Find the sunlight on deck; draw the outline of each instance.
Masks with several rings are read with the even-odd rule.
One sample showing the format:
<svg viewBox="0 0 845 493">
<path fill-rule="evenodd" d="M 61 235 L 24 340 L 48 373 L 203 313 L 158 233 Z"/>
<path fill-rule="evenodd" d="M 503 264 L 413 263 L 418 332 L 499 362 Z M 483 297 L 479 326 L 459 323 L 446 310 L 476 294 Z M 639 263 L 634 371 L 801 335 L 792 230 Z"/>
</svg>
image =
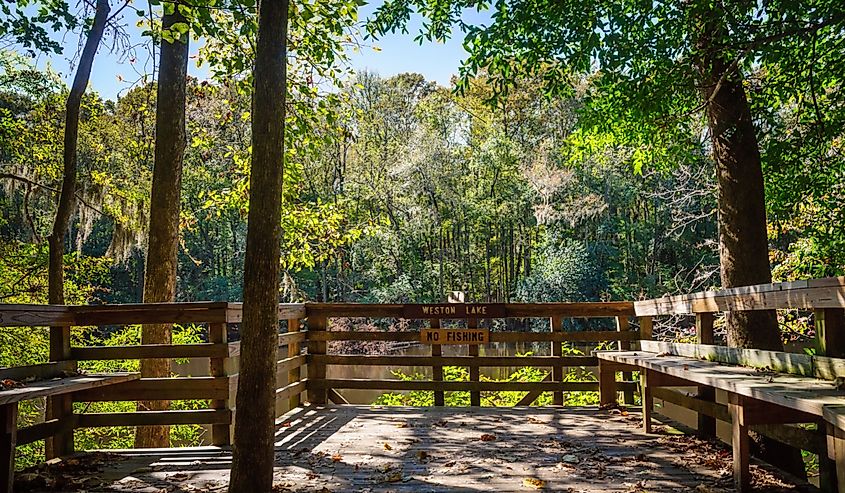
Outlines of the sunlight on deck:
<svg viewBox="0 0 845 493">
<path fill-rule="evenodd" d="M 574 492 L 693 491 L 698 485 L 707 485 L 707 491 L 719 491 L 727 479 L 717 471 L 686 469 L 691 460 L 676 448 L 669 447 L 659 435 L 643 435 L 639 429 L 639 413 L 630 414 L 573 408 L 411 408 L 341 406 L 322 408 L 300 408 L 286 415 L 280 422 L 277 435 L 275 483 L 278 491 L 386 492 L 487 491 L 527 491 L 541 486 L 544 491 L 570 491 Z M 104 472 L 112 491 L 140 492 L 153 491 L 225 491 L 231 455 L 226 449 L 205 447 L 201 448 L 120 452 L 127 460 L 118 461 Z"/>
</svg>

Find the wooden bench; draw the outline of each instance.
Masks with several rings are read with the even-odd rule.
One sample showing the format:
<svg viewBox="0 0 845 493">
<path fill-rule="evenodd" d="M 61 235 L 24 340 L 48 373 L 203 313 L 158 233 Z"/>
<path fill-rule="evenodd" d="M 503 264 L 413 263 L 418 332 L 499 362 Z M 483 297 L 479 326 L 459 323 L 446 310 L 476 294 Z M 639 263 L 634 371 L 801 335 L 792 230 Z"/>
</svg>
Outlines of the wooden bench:
<svg viewBox="0 0 845 493">
<path fill-rule="evenodd" d="M 836 464 L 839 493 L 845 491 L 845 390 L 840 390 L 832 380 L 841 374 L 845 375 L 845 360 L 779 352 L 746 350 L 704 345 L 660 343 L 642 340 L 642 351 L 598 352 L 601 402 L 605 406 L 616 402 L 615 375 L 617 371 L 640 371 L 644 430 L 651 433 L 651 419 L 655 387 L 708 386 L 728 393 L 728 417 L 732 423 L 733 471 L 737 491 L 747 491 L 750 487 L 749 464 L 749 426 L 816 422 L 828 435 L 827 454 Z"/>
<path fill-rule="evenodd" d="M 138 379 L 140 375 L 136 373 L 89 374 L 49 377 L 50 373 L 62 372 L 66 371 L 62 363 L 47 363 L 49 364 L 0 370 L 0 379 L 24 380 L 34 375 L 45 379 L 24 383 L 19 387 L 0 391 L 0 456 L 0 492 L 5 493 L 13 491 L 15 453 L 19 433 L 26 435 L 26 444 L 41 437 L 53 436 L 59 433 L 72 433 L 74 423 L 70 420 L 54 419 L 19 430 L 17 428 L 18 402 L 43 397 L 68 396 L 76 392 Z M 67 406 L 71 403 L 71 399 L 66 399 Z"/>
</svg>

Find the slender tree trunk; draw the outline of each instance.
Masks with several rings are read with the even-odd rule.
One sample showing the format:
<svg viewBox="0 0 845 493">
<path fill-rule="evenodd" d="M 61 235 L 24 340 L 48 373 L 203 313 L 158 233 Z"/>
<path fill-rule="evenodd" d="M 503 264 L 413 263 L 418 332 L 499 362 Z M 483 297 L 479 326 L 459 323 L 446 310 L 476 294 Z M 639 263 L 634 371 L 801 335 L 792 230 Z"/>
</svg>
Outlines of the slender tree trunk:
<svg viewBox="0 0 845 493">
<path fill-rule="evenodd" d="M 163 40 L 161 44 L 156 109 L 156 138 L 155 143 L 148 246 L 144 284 L 144 303 L 171 302 L 175 300 L 182 167 L 186 140 L 185 117 L 187 68 L 188 56 L 188 35 L 181 36 L 174 30 L 174 42 Z M 135 444 L 137 448 L 170 446 L 168 426 L 137 427 Z M 141 344 L 171 344 L 171 325 L 167 324 L 143 325 Z M 140 369 L 142 377 L 166 377 L 170 375 L 170 359 L 149 359 L 141 361 Z M 170 29 L 175 23 L 186 23 L 185 19 L 176 7 L 174 13 L 163 15 L 161 28 Z M 169 401 L 139 401 L 138 410 L 165 410 L 169 408 Z"/>
<path fill-rule="evenodd" d="M 254 72 L 254 89 L 252 109 L 252 165 L 250 175 L 250 198 L 244 280 L 244 317 L 242 325 L 241 357 L 236 405 L 238 412 L 235 424 L 232 474 L 229 489 L 231 493 L 268 492 L 272 489 L 274 455 L 275 377 L 277 334 L 279 329 L 278 313 L 281 229 L 280 225 L 284 148 L 286 81 L 286 37 L 288 17 L 288 0 L 263 0 L 259 6 L 259 23 Z"/>
<path fill-rule="evenodd" d="M 719 248 L 722 286 L 726 288 L 772 282 L 769 260 L 763 174 L 758 142 L 740 70 L 713 47 L 722 29 L 714 13 L 705 20 L 698 43 L 702 55 L 698 62 L 712 143 L 717 179 L 719 222 Z M 728 311 L 727 332 L 728 346 L 782 351 L 783 347 L 775 311 Z M 756 436 L 754 440 L 757 455 L 766 461 L 797 476 L 807 478 L 800 451 L 762 436 Z"/>
<path fill-rule="evenodd" d="M 77 181 L 77 150 L 80 109 L 84 93 L 88 85 L 94 59 L 105 29 L 110 11 L 108 0 L 97 0 L 94 19 L 86 40 L 66 103 L 63 157 L 63 181 L 52 231 L 48 238 L 48 303 L 61 305 L 65 303 L 64 292 L 63 260 L 65 241 L 75 207 L 75 200 Z M 73 448 L 72 436 L 67 440 L 60 438 L 46 440 L 45 452 L 48 459 L 71 452 Z M 47 419 L 56 418 L 55 412 L 62 413 L 61 401 L 54 402 L 52 398 L 47 398 Z M 51 338 L 55 333 L 62 334 L 66 327 L 51 327 Z"/>
<path fill-rule="evenodd" d="M 83 95 L 89 83 L 93 62 L 104 32 L 110 11 L 108 0 L 97 0 L 94 20 L 86 40 L 66 103 L 63 157 L 63 181 L 52 231 L 48 238 L 49 263 L 48 268 L 48 302 L 52 304 L 64 304 L 63 278 L 63 264 L 64 244 L 75 205 L 75 199 L 77 180 L 77 148 L 80 110 Z"/>
</svg>

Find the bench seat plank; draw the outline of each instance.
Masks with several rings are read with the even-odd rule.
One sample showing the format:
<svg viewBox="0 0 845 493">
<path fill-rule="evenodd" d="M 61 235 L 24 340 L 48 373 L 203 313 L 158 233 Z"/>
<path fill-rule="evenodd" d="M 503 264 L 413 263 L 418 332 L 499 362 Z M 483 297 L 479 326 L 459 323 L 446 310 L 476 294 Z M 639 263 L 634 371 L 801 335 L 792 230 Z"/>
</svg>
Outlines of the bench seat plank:
<svg viewBox="0 0 845 493">
<path fill-rule="evenodd" d="M 59 395 L 135 380 L 141 377 L 139 373 L 109 373 L 105 374 L 88 374 L 31 382 L 19 388 L 0 391 L 0 405 L 4 405 L 41 397 Z"/>
<path fill-rule="evenodd" d="M 626 352 L 596 352 L 597 356 L 600 360 L 632 365 L 677 377 L 693 384 L 704 385 L 822 417 L 826 406 L 845 405 L 845 392 L 834 387 L 833 382 L 785 374 L 762 372 L 757 369 L 727 365 L 684 357 L 658 354 L 638 351 Z"/>
</svg>

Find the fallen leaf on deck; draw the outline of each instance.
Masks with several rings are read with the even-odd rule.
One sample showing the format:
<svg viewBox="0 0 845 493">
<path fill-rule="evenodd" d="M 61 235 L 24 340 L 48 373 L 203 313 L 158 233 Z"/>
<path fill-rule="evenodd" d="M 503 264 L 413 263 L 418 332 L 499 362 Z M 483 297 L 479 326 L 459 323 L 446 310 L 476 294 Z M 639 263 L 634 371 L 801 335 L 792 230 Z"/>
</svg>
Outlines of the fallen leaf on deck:
<svg viewBox="0 0 845 493">
<path fill-rule="evenodd" d="M 562 457 L 562 461 L 568 463 L 572 464 L 576 464 L 580 461 L 578 457 L 572 454 L 567 454 Z"/>
<path fill-rule="evenodd" d="M 397 471 L 392 473 L 385 476 L 384 481 L 387 482 L 397 482 L 402 481 L 403 477 L 402 473 L 401 471 Z"/>
<path fill-rule="evenodd" d="M 393 448 L 393 447 L 387 443 L 384 443 L 384 449 L 389 451 L 394 449 Z"/>
<path fill-rule="evenodd" d="M 545 481 L 535 478 L 525 478 L 522 483 L 524 487 L 534 489 L 543 489 L 545 486 Z"/>
<path fill-rule="evenodd" d="M 482 434 L 480 438 L 480 440 L 485 442 L 494 441 L 496 440 L 496 435 L 492 434 Z"/>
<path fill-rule="evenodd" d="M 4 379 L 0 381 L 0 390 L 8 390 L 26 386 L 23 383 L 12 379 Z"/>
<path fill-rule="evenodd" d="M 333 462 L 340 462 L 343 458 L 341 457 L 343 456 L 338 453 L 337 453 L 333 455 L 332 456 L 331 458 Z"/>
</svg>

